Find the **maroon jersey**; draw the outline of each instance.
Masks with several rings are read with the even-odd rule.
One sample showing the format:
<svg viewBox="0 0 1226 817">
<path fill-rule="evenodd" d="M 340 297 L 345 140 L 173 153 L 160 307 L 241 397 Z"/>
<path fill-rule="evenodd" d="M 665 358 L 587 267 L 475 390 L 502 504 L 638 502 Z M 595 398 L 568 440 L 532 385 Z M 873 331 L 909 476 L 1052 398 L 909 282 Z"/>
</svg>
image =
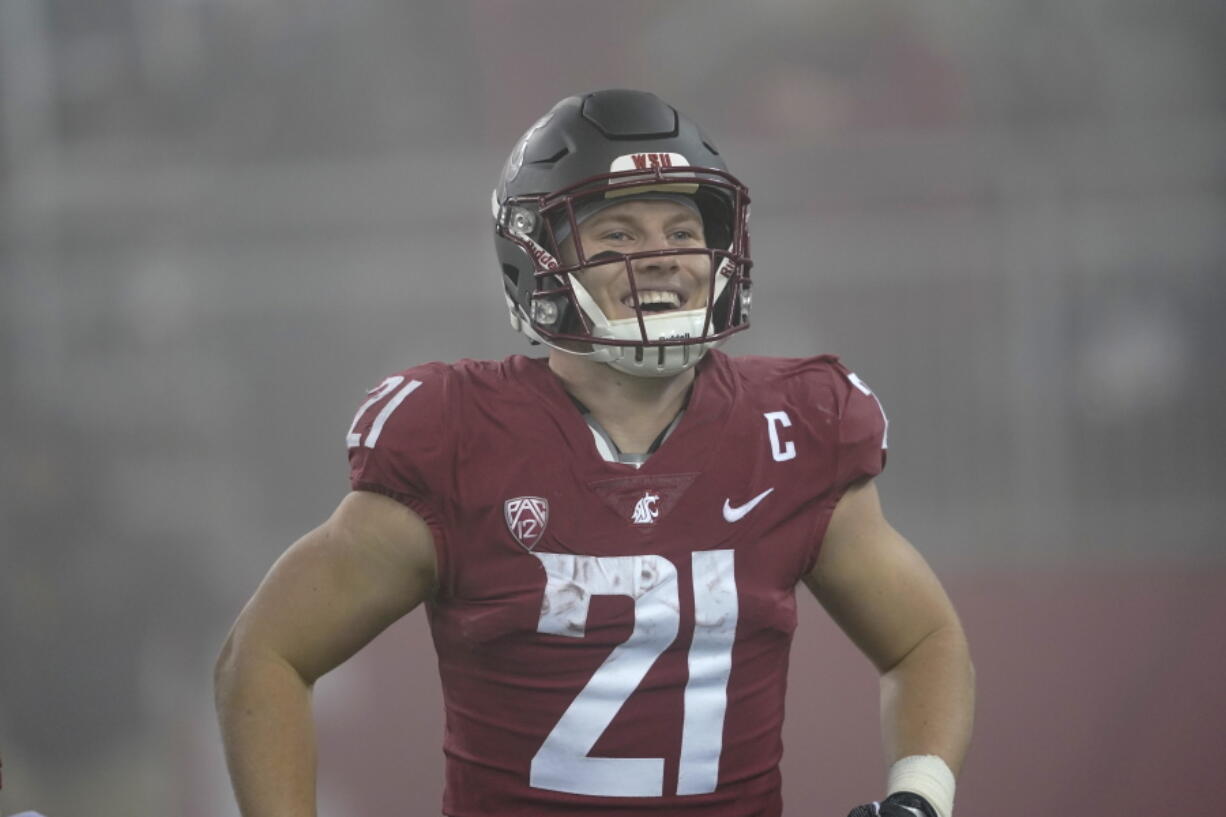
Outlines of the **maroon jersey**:
<svg viewBox="0 0 1226 817">
<path fill-rule="evenodd" d="M 438 658 L 446 711 L 444 812 L 455 817 L 651 813 L 719 817 L 780 814 L 781 733 L 789 650 L 796 623 L 795 586 L 813 566 L 832 510 L 848 484 L 880 472 L 885 462 L 885 418 L 869 389 L 834 358 L 736 358 L 712 351 L 701 360 L 687 409 L 670 436 L 640 468 L 602 459 L 591 428 L 543 360 L 515 356 L 503 361 L 424 365 L 387 379 L 363 404 L 349 433 L 352 487 L 392 496 L 423 516 L 434 532 L 440 590 L 427 609 Z"/>
</svg>

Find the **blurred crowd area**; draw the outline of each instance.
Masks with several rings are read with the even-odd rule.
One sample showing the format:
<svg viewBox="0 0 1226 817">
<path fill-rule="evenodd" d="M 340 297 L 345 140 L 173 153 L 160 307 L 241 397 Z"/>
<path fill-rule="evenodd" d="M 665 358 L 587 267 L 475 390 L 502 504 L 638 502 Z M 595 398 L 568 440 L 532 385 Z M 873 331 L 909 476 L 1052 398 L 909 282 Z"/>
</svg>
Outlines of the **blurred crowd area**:
<svg viewBox="0 0 1226 817">
<path fill-rule="evenodd" d="M 390 0 L 2 0 L 0 11 L 0 749 L 6 775 L 0 813 L 44 803 L 49 816 L 184 813 L 223 786 L 207 691 L 212 657 L 239 607 L 283 547 L 326 516 L 347 487 L 343 435 L 365 390 L 412 363 L 529 351 L 507 325 L 490 240 L 489 192 L 511 143 L 559 97 L 604 86 L 652 89 L 703 124 L 753 195 L 754 327 L 730 351 L 793 355 L 837 352 L 878 392 L 891 418 L 890 467 L 882 479 L 888 514 L 944 573 L 1075 564 L 1222 567 L 1226 329 L 1218 316 L 1226 299 L 1226 6 L 1218 0 L 1016 0 L 987 4 L 831 0 L 403 3 Z"/>
</svg>

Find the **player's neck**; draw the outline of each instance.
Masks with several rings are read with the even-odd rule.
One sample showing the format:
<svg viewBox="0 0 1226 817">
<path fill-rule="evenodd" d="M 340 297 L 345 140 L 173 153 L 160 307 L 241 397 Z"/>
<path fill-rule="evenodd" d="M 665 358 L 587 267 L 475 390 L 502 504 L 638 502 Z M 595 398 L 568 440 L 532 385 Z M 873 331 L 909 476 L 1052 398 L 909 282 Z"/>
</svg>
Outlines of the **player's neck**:
<svg viewBox="0 0 1226 817">
<path fill-rule="evenodd" d="M 549 366 L 566 390 L 586 407 L 624 453 L 642 453 L 647 451 L 660 432 L 672 422 L 685 405 L 695 374 L 692 368 L 672 377 L 654 378 L 636 377 L 576 355 L 555 352 L 550 355 Z"/>
</svg>

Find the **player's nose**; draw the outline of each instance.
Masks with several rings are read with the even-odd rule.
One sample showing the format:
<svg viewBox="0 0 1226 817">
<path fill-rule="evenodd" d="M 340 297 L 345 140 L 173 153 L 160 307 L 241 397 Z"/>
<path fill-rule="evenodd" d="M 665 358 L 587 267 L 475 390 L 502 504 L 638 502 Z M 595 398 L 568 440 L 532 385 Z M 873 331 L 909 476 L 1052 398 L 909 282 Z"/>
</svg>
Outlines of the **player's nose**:
<svg viewBox="0 0 1226 817">
<path fill-rule="evenodd" d="M 676 270 L 679 266 L 678 256 L 673 254 L 665 254 L 642 257 L 635 259 L 634 265 L 636 272 L 662 272 Z M 665 251 L 671 249 L 667 235 L 661 233 L 647 238 L 641 246 L 640 251 L 645 252 Z"/>
</svg>

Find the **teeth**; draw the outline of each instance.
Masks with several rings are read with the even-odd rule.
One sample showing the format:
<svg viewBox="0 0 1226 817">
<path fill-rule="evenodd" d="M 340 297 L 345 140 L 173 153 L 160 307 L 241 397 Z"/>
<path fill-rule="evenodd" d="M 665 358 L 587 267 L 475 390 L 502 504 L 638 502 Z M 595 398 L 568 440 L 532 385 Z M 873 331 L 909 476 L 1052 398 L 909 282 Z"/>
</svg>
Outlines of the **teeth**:
<svg viewBox="0 0 1226 817">
<path fill-rule="evenodd" d="M 670 291 L 639 290 L 639 303 L 644 306 L 655 304 L 660 304 L 675 308 L 680 306 L 681 301 L 677 293 Z M 623 304 L 630 308 L 634 307 L 633 296 L 628 296 L 623 300 Z"/>
</svg>

